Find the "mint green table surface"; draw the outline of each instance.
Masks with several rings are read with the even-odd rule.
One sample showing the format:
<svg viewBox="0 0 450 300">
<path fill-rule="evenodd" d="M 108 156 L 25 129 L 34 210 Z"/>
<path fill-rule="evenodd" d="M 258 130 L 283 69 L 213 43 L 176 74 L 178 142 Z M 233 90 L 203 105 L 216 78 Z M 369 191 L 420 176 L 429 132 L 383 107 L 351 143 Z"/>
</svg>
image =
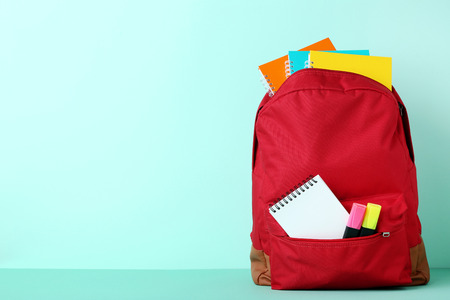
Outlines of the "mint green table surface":
<svg viewBox="0 0 450 300">
<path fill-rule="evenodd" d="M 426 286 L 369 290 L 362 290 L 300 291 L 275 291 L 267 287 L 255 286 L 251 280 L 249 270 L 142 270 L 78 270 L 56 269 L 0 269 L 0 300 L 8 300 L 31 299 L 36 300 L 107 299 L 122 299 L 126 300 L 139 299 L 282 299 L 376 299 L 380 300 L 399 299 L 450 299 L 450 269 L 432 269 L 432 281 Z"/>
</svg>

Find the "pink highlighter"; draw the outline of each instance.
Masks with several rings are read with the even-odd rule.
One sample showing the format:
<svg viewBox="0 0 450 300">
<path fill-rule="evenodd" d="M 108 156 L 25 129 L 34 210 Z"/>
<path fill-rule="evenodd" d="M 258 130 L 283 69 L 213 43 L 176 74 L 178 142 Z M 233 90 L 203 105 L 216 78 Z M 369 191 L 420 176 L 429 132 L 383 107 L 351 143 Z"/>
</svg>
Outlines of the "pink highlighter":
<svg viewBox="0 0 450 300">
<path fill-rule="evenodd" d="M 359 237 L 362 223 L 365 214 L 366 206 L 361 204 L 355 203 L 353 203 L 353 204 L 346 227 L 344 233 L 343 238 L 348 238 Z"/>
</svg>

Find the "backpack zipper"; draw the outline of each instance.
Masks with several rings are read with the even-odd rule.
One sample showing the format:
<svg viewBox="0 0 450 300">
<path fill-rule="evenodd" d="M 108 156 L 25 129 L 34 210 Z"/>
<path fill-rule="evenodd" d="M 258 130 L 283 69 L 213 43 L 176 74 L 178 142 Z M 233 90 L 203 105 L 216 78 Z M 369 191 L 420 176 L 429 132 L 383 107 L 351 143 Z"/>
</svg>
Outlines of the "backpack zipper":
<svg viewBox="0 0 450 300">
<path fill-rule="evenodd" d="M 306 72 L 308 72 L 308 70 L 313 70 L 321 72 L 332 73 L 348 73 L 353 75 L 351 76 L 357 76 L 366 78 L 367 80 L 374 81 L 374 80 L 370 78 L 360 74 L 349 72 L 336 70 L 316 69 L 312 69 L 306 68 L 308 69 L 303 69 L 298 71 L 293 74 L 288 78 L 286 80 L 282 85 L 283 86 L 287 80 L 293 80 L 294 76 L 300 74 Z M 380 92 L 386 96 L 390 98 L 393 98 L 398 104 L 401 116 L 403 117 L 403 111 L 404 107 L 398 102 L 394 95 L 392 90 L 391 89 L 389 94 L 385 91 L 380 90 L 380 88 L 375 88 L 374 86 L 373 90 Z M 269 100 L 258 110 L 257 115 L 257 117 L 264 107 L 265 109 L 273 102 L 274 98 L 280 98 L 276 96 L 280 93 L 276 93 L 272 96 L 271 96 Z M 384 85 L 378 82 L 378 84 L 384 86 Z M 277 92 L 282 88 L 280 87 Z"/>
</svg>

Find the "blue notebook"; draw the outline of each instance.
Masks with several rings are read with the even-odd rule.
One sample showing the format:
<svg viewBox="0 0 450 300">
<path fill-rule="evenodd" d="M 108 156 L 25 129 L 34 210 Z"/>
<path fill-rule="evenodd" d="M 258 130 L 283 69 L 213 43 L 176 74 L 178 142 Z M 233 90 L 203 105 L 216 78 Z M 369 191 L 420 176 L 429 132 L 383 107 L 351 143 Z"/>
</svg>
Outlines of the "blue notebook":
<svg viewBox="0 0 450 300">
<path fill-rule="evenodd" d="M 288 63 L 286 63 L 286 77 L 288 77 L 295 72 L 302 69 L 308 68 L 308 63 L 309 55 L 310 51 L 289 51 L 288 58 Z M 323 52 L 329 52 L 346 54 L 363 55 L 369 55 L 369 50 L 339 50 L 335 51 L 320 51 Z"/>
</svg>

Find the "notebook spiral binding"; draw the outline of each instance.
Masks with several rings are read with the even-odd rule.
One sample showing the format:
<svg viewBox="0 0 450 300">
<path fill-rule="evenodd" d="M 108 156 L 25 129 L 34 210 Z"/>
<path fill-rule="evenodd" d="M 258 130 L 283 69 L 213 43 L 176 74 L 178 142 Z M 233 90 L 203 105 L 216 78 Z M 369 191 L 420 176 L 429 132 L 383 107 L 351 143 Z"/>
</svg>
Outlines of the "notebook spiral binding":
<svg viewBox="0 0 450 300">
<path fill-rule="evenodd" d="M 314 65 L 314 62 L 307 60 L 305 62 L 305 68 L 314 68 L 313 63 Z"/>
<path fill-rule="evenodd" d="M 270 97 L 272 97 L 274 94 L 274 87 L 271 86 L 274 84 L 270 83 L 270 79 L 268 79 L 268 75 L 265 75 L 261 74 L 260 80 L 267 92 L 268 92 Z"/>
<path fill-rule="evenodd" d="M 315 177 L 311 175 L 308 177 L 300 183 L 295 186 L 290 191 L 286 193 L 286 196 L 282 195 L 282 198 L 278 198 L 277 201 L 269 206 L 270 210 L 274 213 L 275 213 L 283 207 L 285 206 L 298 197 L 309 190 L 309 188 L 314 186 L 314 184 L 318 182 L 312 178 Z"/>
<path fill-rule="evenodd" d="M 293 65 L 292 61 L 288 60 L 286 60 L 285 63 L 285 72 L 286 78 L 289 78 L 292 74 Z"/>
</svg>

